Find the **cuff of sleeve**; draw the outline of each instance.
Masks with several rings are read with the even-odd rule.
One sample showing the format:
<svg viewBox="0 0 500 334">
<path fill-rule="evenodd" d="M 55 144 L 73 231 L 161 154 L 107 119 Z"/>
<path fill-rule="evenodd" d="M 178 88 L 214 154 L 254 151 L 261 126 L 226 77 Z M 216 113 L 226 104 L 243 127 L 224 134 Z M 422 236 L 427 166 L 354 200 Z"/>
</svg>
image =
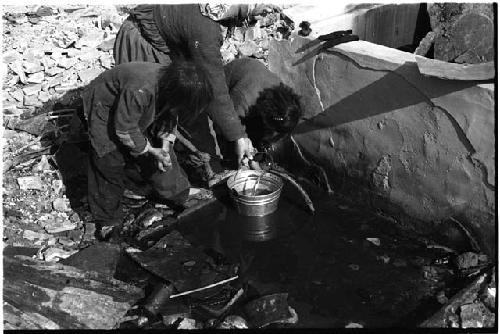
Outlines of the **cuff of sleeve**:
<svg viewBox="0 0 500 334">
<path fill-rule="evenodd" d="M 145 145 L 143 149 L 141 150 L 136 151 L 132 151 L 131 154 L 133 156 L 139 156 L 144 154 L 148 152 L 148 150 L 150 147 L 149 141 L 146 139 Z"/>
<path fill-rule="evenodd" d="M 166 140 L 173 144 L 175 142 L 176 138 L 176 137 L 173 133 L 169 133 L 171 134 L 167 134 L 169 135 L 162 138 Z"/>
</svg>

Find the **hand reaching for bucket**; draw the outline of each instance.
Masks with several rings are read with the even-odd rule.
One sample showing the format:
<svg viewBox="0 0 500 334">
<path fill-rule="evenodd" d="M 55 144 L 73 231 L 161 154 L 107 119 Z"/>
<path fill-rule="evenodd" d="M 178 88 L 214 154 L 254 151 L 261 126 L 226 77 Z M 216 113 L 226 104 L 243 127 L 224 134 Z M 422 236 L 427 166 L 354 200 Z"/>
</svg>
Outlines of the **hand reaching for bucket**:
<svg viewBox="0 0 500 334">
<path fill-rule="evenodd" d="M 236 142 L 236 152 L 239 164 L 239 169 L 247 169 L 262 170 L 258 162 L 254 161 L 254 157 L 256 150 L 253 145 L 251 140 L 246 137 L 241 137 Z"/>
<path fill-rule="evenodd" d="M 245 137 L 240 137 L 242 138 L 237 139 L 235 145 L 235 149 L 237 157 L 237 161 L 239 162 L 239 167 L 246 166 L 244 165 L 248 166 L 248 160 L 252 160 L 255 150 L 253 146 L 252 142 L 249 138 Z"/>
</svg>

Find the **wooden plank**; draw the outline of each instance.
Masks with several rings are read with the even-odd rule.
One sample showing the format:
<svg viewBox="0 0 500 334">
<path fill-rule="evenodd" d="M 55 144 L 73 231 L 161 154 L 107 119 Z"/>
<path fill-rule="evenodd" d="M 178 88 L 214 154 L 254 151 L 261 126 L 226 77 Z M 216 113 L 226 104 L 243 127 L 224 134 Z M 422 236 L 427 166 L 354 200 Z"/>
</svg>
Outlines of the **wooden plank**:
<svg viewBox="0 0 500 334">
<path fill-rule="evenodd" d="M 477 64 L 460 64 L 450 63 L 439 60 L 431 59 L 420 56 L 415 56 L 415 57 L 420 73 L 424 75 L 429 76 L 452 80 L 490 80 L 495 78 L 495 71 L 494 62 L 490 62 Z"/>
<path fill-rule="evenodd" d="M 143 296 L 142 290 L 128 284 L 94 272 L 85 272 L 73 267 L 55 263 L 50 263 L 38 261 L 26 256 L 4 256 L 4 288 L 3 292 L 4 302 L 4 321 L 8 328 L 25 329 L 112 329 L 119 321 L 133 304 Z"/>
</svg>

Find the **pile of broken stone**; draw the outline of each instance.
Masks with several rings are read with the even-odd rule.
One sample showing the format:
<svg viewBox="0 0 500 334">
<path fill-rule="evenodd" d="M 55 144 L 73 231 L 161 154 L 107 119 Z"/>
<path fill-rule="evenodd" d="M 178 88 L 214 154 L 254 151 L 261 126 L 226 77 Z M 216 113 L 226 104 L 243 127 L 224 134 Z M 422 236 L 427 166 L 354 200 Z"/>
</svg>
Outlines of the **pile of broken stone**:
<svg viewBox="0 0 500 334">
<path fill-rule="evenodd" d="M 6 6 L 3 21 L 3 56 L 4 90 L 3 110 L 5 118 L 14 115 L 29 115 L 49 101 L 61 97 L 65 92 L 84 86 L 103 71 L 112 67 L 114 63 L 112 52 L 114 38 L 127 14 L 113 6 L 61 6 L 47 7 L 43 6 L 17 7 Z"/>
<path fill-rule="evenodd" d="M 70 5 L 66 6 L 6 6 L 3 18 L 3 93 L 3 108 L 4 124 L 37 114 L 44 106 L 50 110 L 56 101 L 69 91 L 83 86 L 103 71 L 113 66 L 112 46 L 114 37 L 127 14 L 115 7 Z M 72 209 L 66 196 L 62 176 L 49 149 L 42 154 L 34 154 L 34 158 L 17 165 L 4 164 L 4 243 L 15 246 L 40 247 L 38 257 L 43 260 L 54 261 L 67 257 L 75 252 L 83 237 L 93 238 L 92 224 L 85 227 L 84 221 L 88 218 L 88 210 L 77 213 Z M 40 134 L 6 129 L 3 136 L 3 162 L 12 161 L 20 155 L 43 151 L 44 147 Z"/>
</svg>

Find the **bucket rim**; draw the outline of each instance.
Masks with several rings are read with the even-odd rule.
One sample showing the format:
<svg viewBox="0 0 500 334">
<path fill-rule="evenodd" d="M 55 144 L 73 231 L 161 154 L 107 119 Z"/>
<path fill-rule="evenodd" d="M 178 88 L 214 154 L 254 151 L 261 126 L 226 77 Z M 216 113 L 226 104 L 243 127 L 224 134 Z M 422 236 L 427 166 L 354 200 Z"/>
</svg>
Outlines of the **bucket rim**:
<svg viewBox="0 0 500 334">
<path fill-rule="evenodd" d="M 234 174 L 227 179 L 226 185 L 229 190 L 230 196 L 236 199 L 246 199 L 251 201 L 253 199 L 260 199 L 268 197 L 274 198 L 276 196 L 280 197 L 281 192 L 284 184 L 282 178 L 274 174 L 267 171 L 249 170 L 244 170 L 246 171 L 241 171 Z M 245 179 L 253 175 L 253 176 L 265 178 L 267 176 L 269 176 L 268 179 L 270 182 L 274 181 L 279 184 L 277 184 L 277 188 L 269 194 L 249 196 L 250 195 L 241 195 L 235 196 L 232 190 L 235 188 L 233 187 L 236 182 L 236 175 L 246 175 Z"/>
</svg>

